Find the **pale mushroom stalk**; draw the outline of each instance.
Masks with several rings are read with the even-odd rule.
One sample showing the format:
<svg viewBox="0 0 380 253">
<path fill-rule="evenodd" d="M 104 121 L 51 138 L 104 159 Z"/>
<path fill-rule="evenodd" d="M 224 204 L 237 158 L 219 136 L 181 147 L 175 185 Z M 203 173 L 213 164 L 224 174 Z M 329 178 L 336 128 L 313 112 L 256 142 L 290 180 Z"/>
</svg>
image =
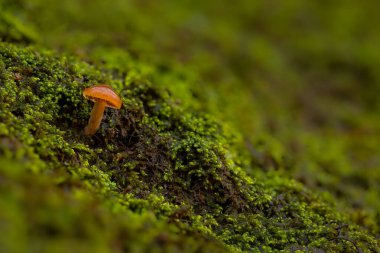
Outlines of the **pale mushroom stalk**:
<svg viewBox="0 0 380 253">
<path fill-rule="evenodd" d="M 85 128 L 85 134 L 88 135 L 94 135 L 97 131 L 98 130 L 103 117 L 104 112 L 107 103 L 103 100 L 99 100 L 95 101 L 93 109 L 92 109 L 90 118 L 86 127 Z"/>
</svg>

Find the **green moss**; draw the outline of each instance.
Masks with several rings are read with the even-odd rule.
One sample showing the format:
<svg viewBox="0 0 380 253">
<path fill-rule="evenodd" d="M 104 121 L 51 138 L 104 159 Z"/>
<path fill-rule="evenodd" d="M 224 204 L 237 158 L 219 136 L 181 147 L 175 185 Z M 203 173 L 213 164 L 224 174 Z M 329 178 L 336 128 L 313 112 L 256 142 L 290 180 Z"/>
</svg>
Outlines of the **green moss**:
<svg viewBox="0 0 380 253">
<path fill-rule="evenodd" d="M 17 223 L 27 230 L 23 235 L 37 251 L 45 240 L 52 242 L 43 249 L 51 250 L 72 240 L 75 248 L 99 247 L 91 241 L 101 244 L 99 248 L 111 249 L 109 242 L 120 238 L 117 231 L 136 231 L 145 221 L 147 212 L 151 214 L 152 233 L 148 232 L 135 240 L 133 244 L 123 244 L 119 247 L 155 247 L 148 243 L 160 236 L 171 247 L 194 242 L 195 236 L 200 236 L 204 242 L 185 249 L 219 250 L 222 244 L 232 250 L 261 250 L 268 251 L 301 249 L 306 247 L 330 251 L 351 251 L 358 247 L 363 250 L 375 250 L 377 241 L 294 181 L 275 176 L 268 178 L 258 175 L 250 179 L 241 166 L 239 157 L 234 149 L 234 137 L 226 134 L 224 127 L 216 122 L 209 116 L 188 111 L 175 104 L 167 92 L 139 79 L 116 77 L 105 69 L 101 72 L 92 66 L 68 57 L 58 57 L 48 52 L 31 48 L 23 49 L 3 42 L 0 46 L 1 74 L 1 155 L 10 161 L 18 161 L 24 171 L 12 181 L 8 179 L 9 183 L 24 195 L 12 202 L 17 210 L 26 205 L 22 215 L 36 215 L 34 210 L 38 209 L 37 221 L 27 220 Z M 84 137 L 83 132 L 92 105 L 82 97 L 81 91 L 91 83 L 112 83 L 123 99 L 124 105 L 120 111 L 108 110 L 99 132 L 92 138 Z M 102 207 L 104 218 L 99 224 L 96 217 L 100 211 L 90 209 L 93 201 Z M 160 234 L 168 221 L 174 228 L 165 235 Z M 100 228 L 108 235 L 105 239 L 98 241 Z M 121 217 L 108 224 L 114 212 Z M 136 220 L 136 225 L 122 222 L 128 218 Z M 6 175 L 13 170 L 5 166 L 2 173 Z M 33 185 L 33 192 L 26 191 L 29 184 Z M 82 220 L 82 213 L 88 213 L 88 217 Z M 190 237 L 186 237 L 181 233 L 189 233 Z M 47 237 L 52 232 L 53 238 Z M 51 192 L 45 196 L 44 191 Z"/>
<path fill-rule="evenodd" d="M 59 5 L 47 0 L 1 0 L 0 5 L 0 40 L 11 43 L 0 43 L 0 175 L 1 187 L 0 226 L 7 236 L 0 238 L 0 251 L 19 252 L 31 245 L 30 251 L 56 252 L 73 244 L 74 251 L 190 251 L 216 252 L 229 251 L 268 252 L 275 251 L 376 252 L 379 247 L 380 210 L 379 165 L 378 153 L 380 128 L 378 94 L 380 85 L 377 43 L 380 37 L 376 26 L 378 3 L 373 0 L 362 4 L 338 1 L 326 8 L 324 3 L 310 3 L 299 0 L 275 4 L 241 1 L 231 6 L 215 1 L 172 2 L 104 1 L 65 1 Z M 123 108 L 119 111 L 107 109 L 100 131 L 91 139 L 82 135 L 93 104 L 81 96 L 83 88 L 96 83 L 110 83 L 123 98 Z"/>
<path fill-rule="evenodd" d="M 146 211 L 141 211 L 137 214 L 129 211 L 123 206 L 116 210 L 118 203 L 116 199 L 112 202 L 113 210 L 107 205 L 107 201 L 99 199 L 96 192 L 89 191 L 81 180 L 68 179 L 62 180 L 64 172 L 55 171 L 55 174 L 45 175 L 28 173 L 29 168 L 22 163 L 9 160 L 2 159 L 0 173 L 1 180 L 0 193 L 0 220 L 3 233 L 0 239 L 0 248 L 2 252 L 66 252 L 70 249 L 79 252 L 175 252 L 179 251 L 190 252 L 196 252 L 200 250 L 206 252 L 223 252 L 222 246 L 218 243 L 194 233 L 187 233 L 172 225 L 167 224 L 164 220 L 158 220 L 152 212 Z"/>
<path fill-rule="evenodd" d="M 26 43 L 37 42 L 39 39 L 39 37 L 35 30 L 31 26 L 27 26 L 11 13 L 7 11 L 2 10 L 3 7 L 0 1 L 0 35 L 1 41 L 15 42 L 20 43 Z"/>
</svg>

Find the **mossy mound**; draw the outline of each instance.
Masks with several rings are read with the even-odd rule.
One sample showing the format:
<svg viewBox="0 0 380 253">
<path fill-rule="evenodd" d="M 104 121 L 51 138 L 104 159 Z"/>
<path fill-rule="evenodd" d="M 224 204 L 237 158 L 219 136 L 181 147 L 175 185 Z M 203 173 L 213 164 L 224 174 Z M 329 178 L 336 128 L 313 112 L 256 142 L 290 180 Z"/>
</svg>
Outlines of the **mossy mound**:
<svg viewBox="0 0 380 253">
<path fill-rule="evenodd" d="M 142 212 L 137 214 L 127 210 L 120 211 L 116 200 L 112 203 L 112 207 L 97 197 L 97 192 L 91 191 L 83 185 L 83 181 L 73 179 L 69 182 L 62 179 L 63 173 L 60 177 L 51 175 L 29 174 L 30 167 L 12 160 L 1 159 L 0 174 L 1 181 L 0 190 L 0 220 L 3 233 L 0 239 L 0 252 L 65 252 L 69 251 L 82 252 L 197 252 L 225 252 L 224 247 L 216 241 L 198 234 L 187 232 L 156 218 L 151 212 Z M 52 184 L 52 180 L 58 181 Z"/>
<path fill-rule="evenodd" d="M 238 1 L 232 5 L 214 0 L 204 1 L 66 0 L 59 4 L 49 0 L 0 0 L 0 39 L 1 43 L 0 56 L 0 229 L 6 236 L 0 237 L 0 252 L 35 251 L 59 252 L 69 248 L 81 252 L 95 251 L 130 252 L 208 252 L 239 251 L 377 252 L 379 245 L 380 219 L 380 160 L 378 154 L 380 143 L 380 105 L 377 95 L 380 91 L 379 30 L 374 24 L 379 22 L 379 1 L 350 2 L 338 0 L 326 7 L 325 2 L 289 1 Z M 82 135 L 93 104 L 81 96 L 82 88 L 98 83 L 110 83 L 123 97 L 124 106 L 121 111 L 107 110 L 100 130 L 92 139 Z"/>
<path fill-rule="evenodd" d="M 186 252 L 254 251 L 259 252 L 302 250 L 336 252 L 376 252 L 379 244 L 371 235 L 334 210 L 331 203 L 317 197 L 298 183 L 276 175 L 259 174 L 249 177 L 241 166 L 248 163 L 236 152 L 234 135 L 227 134 L 226 127 L 216 122 L 210 116 L 182 107 L 168 92 L 131 71 L 126 77 L 106 68 L 100 70 L 76 59 L 57 55 L 37 48 L 26 48 L 0 43 L 0 153 L 2 158 L 1 175 L 2 185 L 1 192 L 2 206 L 0 216 L 3 234 L 2 243 L 10 251 L 31 244 L 30 250 L 35 252 L 61 250 L 69 245 L 77 251 L 86 251 L 97 248 L 106 251 L 153 251 L 167 252 L 179 250 Z M 101 128 L 95 136 L 91 138 L 83 136 L 83 129 L 87 122 L 92 104 L 82 97 L 82 89 L 95 83 L 110 83 L 122 97 L 123 105 L 121 111 L 107 110 Z M 14 244 L 17 240 L 24 243 Z"/>
</svg>

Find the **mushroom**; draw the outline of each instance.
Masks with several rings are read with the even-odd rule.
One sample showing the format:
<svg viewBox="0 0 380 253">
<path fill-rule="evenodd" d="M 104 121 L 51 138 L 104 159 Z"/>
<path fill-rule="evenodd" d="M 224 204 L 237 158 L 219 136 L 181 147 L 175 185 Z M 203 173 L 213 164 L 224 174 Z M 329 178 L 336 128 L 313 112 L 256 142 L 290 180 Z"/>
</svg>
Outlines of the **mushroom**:
<svg viewBox="0 0 380 253">
<path fill-rule="evenodd" d="M 122 104 L 120 97 L 111 89 L 111 86 L 102 84 L 104 85 L 95 85 L 91 87 L 84 89 L 83 94 L 84 97 L 94 102 L 94 106 L 91 112 L 91 116 L 85 129 L 85 135 L 94 135 L 98 129 L 102 120 L 105 107 L 109 107 L 115 109 L 120 109 Z"/>
</svg>

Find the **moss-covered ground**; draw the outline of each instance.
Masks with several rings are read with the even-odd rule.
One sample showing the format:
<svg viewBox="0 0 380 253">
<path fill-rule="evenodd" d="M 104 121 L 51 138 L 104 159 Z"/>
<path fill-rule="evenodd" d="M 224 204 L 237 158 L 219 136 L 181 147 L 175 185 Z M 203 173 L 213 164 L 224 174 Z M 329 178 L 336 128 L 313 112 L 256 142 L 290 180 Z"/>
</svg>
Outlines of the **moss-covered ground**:
<svg viewBox="0 0 380 253">
<path fill-rule="evenodd" d="M 350 2 L 339 0 L 333 2 L 281 1 L 238 1 L 233 4 L 217 1 L 94 1 L 0 0 L 0 252 L 380 252 L 380 104 L 378 98 L 380 91 L 380 34 L 377 25 L 380 21 L 378 1 Z M 85 136 L 84 131 L 93 103 L 82 97 L 84 87 L 107 82 L 122 97 L 122 110 L 107 109 L 99 131 L 92 137 Z"/>
</svg>

